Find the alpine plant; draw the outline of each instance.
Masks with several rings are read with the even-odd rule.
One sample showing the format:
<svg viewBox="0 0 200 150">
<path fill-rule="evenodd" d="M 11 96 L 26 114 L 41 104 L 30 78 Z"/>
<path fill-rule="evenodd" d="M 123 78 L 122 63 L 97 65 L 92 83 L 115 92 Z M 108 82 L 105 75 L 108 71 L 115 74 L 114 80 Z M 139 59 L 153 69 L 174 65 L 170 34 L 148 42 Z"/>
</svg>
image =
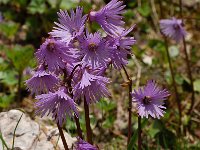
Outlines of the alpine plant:
<svg viewBox="0 0 200 150">
<path fill-rule="evenodd" d="M 36 51 L 35 56 L 38 62 L 38 66 L 34 74 L 26 83 L 28 89 L 31 93 L 36 95 L 37 102 L 35 104 L 36 109 L 36 114 L 40 114 L 42 116 L 51 114 L 52 118 L 61 126 L 65 121 L 67 116 L 73 117 L 74 115 L 78 117 L 77 101 L 85 99 L 88 105 L 97 102 L 102 98 L 111 96 L 107 87 L 107 85 L 112 81 L 104 74 L 112 64 L 116 70 L 120 70 L 124 66 L 128 64 L 128 60 L 127 56 L 131 54 L 131 48 L 135 43 L 136 40 L 130 35 L 135 26 L 133 26 L 129 29 L 124 28 L 125 22 L 122 20 L 125 6 L 122 1 L 112 0 L 104 7 L 97 11 L 91 10 L 89 14 L 83 14 L 83 8 L 79 6 L 74 10 L 68 12 L 65 10 L 60 10 L 58 13 L 58 20 L 55 24 L 55 26 L 51 32 L 49 32 L 50 36 L 41 44 L 40 48 Z M 95 21 L 101 26 L 103 33 L 100 30 L 93 33 L 89 32 L 90 31 L 85 24 L 94 22 Z M 78 146 L 79 145 L 86 145 L 80 139 Z"/>
</svg>

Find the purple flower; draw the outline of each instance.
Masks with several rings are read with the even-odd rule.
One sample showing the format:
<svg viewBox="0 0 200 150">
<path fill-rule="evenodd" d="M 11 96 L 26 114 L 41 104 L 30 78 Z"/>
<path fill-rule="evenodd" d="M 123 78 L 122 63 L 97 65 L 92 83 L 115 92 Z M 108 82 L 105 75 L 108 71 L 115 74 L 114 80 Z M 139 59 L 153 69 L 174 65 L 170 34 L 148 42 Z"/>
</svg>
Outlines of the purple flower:
<svg viewBox="0 0 200 150">
<path fill-rule="evenodd" d="M 83 58 L 82 60 L 83 64 L 91 64 L 93 68 L 97 66 L 107 66 L 110 56 L 111 47 L 109 47 L 109 43 L 104 39 L 102 39 L 101 34 L 97 32 L 93 34 L 88 34 L 90 33 L 86 32 L 86 36 L 80 41 L 81 50 L 81 54 L 82 54 Z"/>
<path fill-rule="evenodd" d="M 52 118 L 54 118 L 59 125 L 62 126 L 62 123 L 65 122 L 66 118 L 67 115 L 71 117 L 72 117 L 73 113 L 78 117 L 78 111 L 76 107 L 76 105 L 72 98 L 66 94 L 67 89 L 65 87 L 61 87 L 58 91 L 54 92 L 55 93 L 49 92 L 48 94 L 44 94 L 36 96 L 37 101 L 38 100 L 35 105 L 37 109 L 36 114 L 41 113 L 41 117 L 42 117 L 46 114 L 52 114 Z"/>
<path fill-rule="evenodd" d="M 0 23 L 3 22 L 3 16 L 1 11 L 0 14 Z"/>
<path fill-rule="evenodd" d="M 40 64 L 44 64 L 43 63 L 48 66 L 48 70 L 52 72 L 57 70 L 65 68 L 67 62 L 68 63 L 72 63 L 73 61 L 73 55 L 68 46 L 66 46 L 66 44 L 60 41 L 58 41 L 52 38 L 48 39 L 45 39 L 47 40 L 43 43 L 35 54 Z"/>
<path fill-rule="evenodd" d="M 74 10 L 72 10 L 70 11 L 71 15 L 70 17 L 68 13 L 69 12 L 60 10 L 61 11 L 57 13 L 59 17 L 59 23 L 55 22 L 55 23 L 57 26 L 58 27 L 54 27 L 53 31 L 49 33 L 52 35 L 52 36 L 58 38 L 62 41 L 68 44 L 70 41 L 79 36 L 82 35 L 82 34 L 84 30 L 85 24 L 86 18 L 87 20 L 87 15 L 82 16 L 83 8 L 77 6 L 76 11 L 75 13 Z"/>
<path fill-rule="evenodd" d="M 101 25 L 101 26 L 107 33 L 112 34 L 117 31 L 122 29 L 120 27 L 124 25 L 124 21 L 122 21 L 122 15 L 124 11 L 125 6 L 122 1 L 114 0 L 112 0 L 104 7 L 101 10 L 97 11 L 91 11 L 89 15 L 91 21 L 95 21 L 99 24 Z"/>
<path fill-rule="evenodd" d="M 72 146 L 74 146 L 73 149 L 76 150 L 99 150 L 97 148 L 90 144 L 80 138 L 79 137 L 77 142 L 74 142 L 76 143 Z"/>
<path fill-rule="evenodd" d="M 131 46 L 135 43 L 136 39 L 135 41 L 134 37 L 126 37 L 133 29 L 135 26 L 135 25 L 130 28 L 130 29 L 122 31 L 122 32 L 117 35 L 116 35 L 112 37 L 108 37 L 108 40 L 110 44 L 110 46 L 113 46 L 113 49 L 111 53 L 111 59 L 112 63 L 116 69 L 121 69 L 122 65 L 127 65 L 128 63 L 127 55 L 132 53 L 130 52 Z"/>
<path fill-rule="evenodd" d="M 183 27 L 182 22 L 182 20 L 178 19 L 177 19 L 173 17 L 172 19 L 166 19 L 160 20 L 160 24 L 161 32 L 166 36 L 170 38 L 171 38 L 177 42 L 178 42 L 183 39 L 183 37 L 187 36 L 186 35 L 186 32 Z"/>
<path fill-rule="evenodd" d="M 86 69 L 83 69 L 82 72 L 82 76 L 81 76 L 79 81 L 78 82 L 74 84 L 74 98 L 77 99 L 82 98 L 82 100 L 85 96 L 87 103 L 87 104 L 94 103 L 100 100 L 100 98 L 105 97 L 109 97 L 110 95 L 108 90 L 106 86 L 106 84 L 110 82 L 108 78 L 97 75 L 90 74 Z"/>
<path fill-rule="evenodd" d="M 26 84 L 28 89 L 30 90 L 33 95 L 33 93 L 38 94 L 45 93 L 51 91 L 56 87 L 59 82 L 58 78 L 54 75 L 46 72 L 43 68 L 44 67 L 40 67 L 35 73 L 32 78 L 31 78 L 28 80 L 26 80 Z"/>
<path fill-rule="evenodd" d="M 166 109 L 167 108 L 163 106 L 164 102 L 170 94 L 166 89 L 163 89 L 163 90 L 160 88 L 158 86 L 155 82 L 156 81 L 150 80 L 152 81 L 148 81 L 147 85 L 142 88 L 140 88 L 136 91 L 135 89 L 133 93 L 132 92 L 133 101 L 135 101 L 137 103 L 138 113 L 142 118 L 144 117 L 148 118 L 148 115 L 152 116 L 154 118 L 158 118 L 158 119 L 166 112 L 162 109 Z"/>
</svg>

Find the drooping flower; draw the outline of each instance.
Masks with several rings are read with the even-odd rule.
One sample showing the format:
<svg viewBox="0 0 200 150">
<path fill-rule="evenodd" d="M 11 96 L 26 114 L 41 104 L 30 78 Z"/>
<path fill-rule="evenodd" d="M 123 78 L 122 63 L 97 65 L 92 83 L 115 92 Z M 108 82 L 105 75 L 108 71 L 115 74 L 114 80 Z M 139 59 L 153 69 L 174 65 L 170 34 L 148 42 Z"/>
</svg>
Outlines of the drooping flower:
<svg viewBox="0 0 200 150">
<path fill-rule="evenodd" d="M 108 80 L 110 79 L 99 75 L 95 75 L 88 73 L 87 69 L 83 69 L 82 72 L 82 74 L 80 79 L 76 84 L 75 82 L 73 89 L 74 87 L 74 98 L 76 99 L 83 98 L 81 99 L 85 98 L 87 102 L 87 104 L 94 103 L 100 100 L 100 98 L 105 97 L 109 97 L 110 95 L 110 94 L 106 86 L 110 81 Z"/>
<path fill-rule="evenodd" d="M 37 95 L 43 93 L 50 92 L 48 91 L 53 91 L 56 86 L 58 85 L 59 81 L 59 79 L 54 75 L 50 73 L 47 73 L 44 69 L 43 67 L 40 67 L 29 80 L 26 80 L 26 83 L 27 87 L 31 92 L 33 94 L 35 93 Z"/>
<path fill-rule="evenodd" d="M 91 11 L 89 15 L 89 17 L 91 21 L 95 21 L 99 24 L 101 25 L 101 26 L 107 33 L 112 34 L 117 31 L 123 29 L 120 27 L 124 25 L 124 21 L 122 21 L 122 15 L 124 12 L 125 4 L 124 6 L 122 1 L 115 0 L 111 0 L 107 5 L 98 11 Z"/>
<path fill-rule="evenodd" d="M 97 32 L 93 34 L 91 33 L 86 32 L 86 36 L 80 41 L 81 50 L 81 54 L 82 54 L 83 58 L 82 60 L 83 64 L 91 64 L 93 68 L 101 65 L 102 66 L 107 66 L 110 56 L 111 47 L 109 47 L 109 43 L 104 39 L 101 37 L 100 33 Z"/>
<path fill-rule="evenodd" d="M 154 118 L 158 118 L 162 117 L 165 112 L 166 111 L 162 110 L 167 108 L 163 106 L 164 102 L 170 94 L 166 89 L 162 89 L 159 87 L 158 86 L 155 81 L 151 80 L 152 81 L 148 81 L 147 85 L 142 88 L 137 89 L 139 90 L 134 90 L 133 94 L 132 92 L 133 101 L 137 103 L 138 114 L 143 118 L 144 117 L 148 118 L 148 115 L 152 116 Z"/>
<path fill-rule="evenodd" d="M 77 6 L 76 11 L 75 13 L 74 10 L 71 10 L 70 13 L 71 13 L 70 17 L 68 13 L 69 12 L 60 10 L 61 11 L 57 13 L 59 17 L 59 23 L 55 22 L 55 23 L 57 26 L 58 27 L 54 27 L 53 31 L 49 33 L 54 37 L 59 38 L 59 39 L 67 44 L 72 40 L 77 37 L 81 35 L 82 35 L 83 32 L 85 27 L 85 22 L 87 18 L 87 15 L 82 16 L 83 10 L 83 8 Z"/>
<path fill-rule="evenodd" d="M 71 117 L 72 117 L 73 113 L 78 117 L 78 111 L 76 105 L 74 101 L 70 96 L 66 94 L 67 89 L 64 87 L 60 87 L 60 89 L 54 93 L 50 92 L 48 94 L 44 94 L 36 96 L 37 101 L 38 100 L 35 104 L 35 105 L 37 109 L 36 114 L 38 114 L 40 113 L 42 118 L 45 114 L 52 114 L 52 118 L 61 126 L 62 126 L 62 123 L 65 122 L 66 118 L 67 115 Z"/>
<path fill-rule="evenodd" d="M 80 138 L 77 138 L 77 142 L 75 142 L 73 146 L 73 150 L 99 150 L 97 148 L 85 141 Z"/>
<path fill-rule="evenodd" d="M 172 19 L 164 19 L 160 20 L 160 24 L 161 32 L 166 36 L 170 38 L 171 38 L 177 42 L 178 42 L 183 39 L 183 37 L 187 36 L 186 35 L 186 32 L 183 26 L 182 20 L 181 19 L 177 19 L 173 17 Z"/>
<path fill-rule="evenodd" d="M 113 46 L 113 48 L 111 52 L 111 59 L 113 66 L 117 69 L 121 69 L 122 65 L 127 65 L 128 63 L 127 55 L 132 53 L 130 52 L 131 46 L 137 41 L 133 38 L 135 37 L 127 37 L 128 33 L 130 33 L 133 29 L 136 26 L 132 26 L 131 28 L 127 30 L 123 30 L 122 32 L 112 36 L 113 37 L 109 36 L 108 35 L 108 39 L 110 46 Z"/>
<path fill-rule="evenodd" d="M 66 65 L 66 63 L 72 63 L 73 61 L 73 55 L 68 46 L 66 46 L 66 44 L 60 41 L 56 40 L 53 38 L 48 38 L 50 39 L 45 39 L 47 40 L 43 43 L 35 54 L 40 64 L 44 64 L 43 63 L 48 66 L 48 70 L 52 72 L 53 72 L 61 68 L 62 70 Z"/>
</svg>

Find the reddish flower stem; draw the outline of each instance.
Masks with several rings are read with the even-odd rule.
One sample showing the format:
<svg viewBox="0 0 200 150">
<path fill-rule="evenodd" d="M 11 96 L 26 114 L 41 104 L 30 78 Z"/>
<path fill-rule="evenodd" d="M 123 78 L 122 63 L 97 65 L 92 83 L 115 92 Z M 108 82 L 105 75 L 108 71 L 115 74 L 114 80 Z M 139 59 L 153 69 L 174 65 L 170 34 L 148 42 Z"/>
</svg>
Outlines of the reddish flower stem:
<svg viewBox="0 0 200 150">
<path fill-rule="evenodd" d="M 127 71 L 125 67 L 122 65 L 124 71 L 126 75 L 127 79 L 129 82 L 128 81 L 129 87 L 129 103 L 128 110 L 129 114 L 128 121 L 128 134 L 127 147 L 129 143 L 131 138 L 132 132 L 132 94 L 131 96 L 132 89 L 132 80 L 129 76 Z"/>
<path fill-rule="evenodd" d="M 73 74 L 78 66 L 79 66 L 81 65 L 76 65 L 73 69 L 68 79 L 67 77 L 66 70 L 63 70 L 64 74 L 64 82 L 68 84 L 69 89 L 71 97 L 73 98 L 73 96 L 71 82 L 73 75 Z M 79 119 L 75 114 L 74 117 L 77 129 L 77 133 L 80 138 L 83 139 L 82 131 L 80 125 Z"/>
<path fill-rule="evenodd" d="M 169 52 L 168 42 L 166 37 L 163 35 L 164 40 L 165 44 L 166 54 L 167 52 L 167 57 L 170 69 L 171 76 L 172 78 L 172 82 L 175 94 L 175 96 L 176 100 L 175 100 L 177 104 L 179 115 L 179 124 L 178 129 L 179 133 L 181 132 L 181 128 L 182 122 L 181 118 L 182 118 L 181 102 L 178 92 L 177 87 L 177 85 L 175 79 L 175 74 L 173 69 L 171 60 Z M 159 1 L 160 10 L 161 18 L 165 16 L 162 15 L 164 15 L 162 9 L 163 11 L 162 5 L 162 1 L 160 0 Z"/>
<path fill-rule="evenodd" d="M 185 38 L 183 38 L 184 51 L 186 64 L 187 66 L 187 71 L 190 81 L 191 91 L 192 89 L 191 103 L 190 107 L 188 111 L 188 115 L 189 114 L 192 112 L 194 104 L 195 99 L 195 95 L 194 88 L 193 79 L 191 69 L 191 67 L 188 55 L 187 53 L 186 44 Z"/>
<path fill-rule="evenodd" d="M 82 131 L 80 125 L 79 119 L 75 114 L 74 117 L 77 129 L 78 136 L 82 139 L 83 139 Z"/>
<path fill-rule="evenodd" d="M 58 123 L 57 122 L 57 126 L 62 140 L 64 148 L 66 149 L 64 150 L 69 150 L 66 140 L 64 136 L 64 134 L 62 130 L 62 129 Z"/>
<path fill-rule="evenodd" d="M 191 101 L 191 103 L 188 113 L 189 114 L 192 112 L 194 104 L 195 98 L 195 96 L 194 87 L 192 74 L 190 62 L 187 51 L 186 42 L 185 37 L 183 37 L 183 48 L 184 46 L 183 50 L 184 48 L 185 59 L 187 67 L 187 70 L 188 76 L 190 80 L 190 84 L 192 92 Z M 182 0 L 179 0 L 180 16 L 183 22 L 183 13 Z"/>
<path fill-rule="evenodd" d="M 89 107 L 87 103 L 86 98 L 84 98 L 84 103 L 85 117 L 86 127 L 87 141 L 91 144 L 93 144 L 92 137 L 92 132 L 90 124 L 89 111 Z"/>
<path fill-rule="evenodd" d="M 17 101 L 20 102 L 21 100 L 21 85 L 22 77 L 22 73 L 23 72 L 19 71 L 18 78 L 18 84 L 17 97 Z"/>
<path fill-rule="evenodd" d="M 177 87 L 176 81 L 175 80 L 175 76 L 172 65 L 170 55 L 169 53 L 168 42 L 165 36 L 164 35 L 165 46 L 167 54 L 168 61 L 170 69 L 172 80 L 175 94 L 176 100 L 175 100 L 177 104 L 179 113 L 179 133 L 181 128 L 182 122 L 181 120 L 182 116 L 181 103 L 178 92 Z"/>
<path fill-rule="evenodd" d="M 141 135 L 142 131 L 141 126 L 141 118 L 142 117 L 138 116 L 138 150 L 141 150 L 142 146 L 142 142 Z"/>
</svg>

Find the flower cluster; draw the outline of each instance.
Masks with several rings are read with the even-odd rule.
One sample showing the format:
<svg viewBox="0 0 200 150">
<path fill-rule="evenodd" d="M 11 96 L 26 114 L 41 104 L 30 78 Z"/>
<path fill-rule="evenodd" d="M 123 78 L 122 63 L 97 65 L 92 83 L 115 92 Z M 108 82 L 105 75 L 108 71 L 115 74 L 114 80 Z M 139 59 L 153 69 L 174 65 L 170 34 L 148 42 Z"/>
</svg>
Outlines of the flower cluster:
<svg viewBox="0 0 200 150">
<path fill-rule="evenodd" d="M 78 118 L 78 112 L 76 104 L 76 100 L 85 99 L 88 105 L 89 104 L 97 102 L 103 97 L 111 97 L 106 85 L 110 83 L 110 79 L 105 76 L 105 72 L 110 65 L 113 65 L 115 69 L 120 70 L 122 66 L 127 65 L 128 61 L 127 55 L 131 55 L 131 47 L 135 42 L 135 38 L 127 35 L 134 29 L 134 25 L 129 29 L 125 29 L 122 15 L 124 11 L 123 1 L 113 0 L 99 11 L 92 11 L 84 16 L 82 7 L 77 7 L 76 9 L 69 12 L 61 9 L 58 13 L 58 22 L 55 22 L 55 26 L 51 32 L 49 32 L 50 36 L 44 42 L 36 52 L 35 56 L 38 62 L 38 66 L 33 77 L 26 81 L 27 87 L 31 92 L 32 94 L 36 94 L 37 101 L 35 105 L 37 109 L 36 113 L 42 116 L 46 114 L 51 114 L 54 119 L 61 126 L 65 120 L 67 115 L 70 116 L 76 115 Z M 96 21 L 102 28 L 106 34 L 103 37 L 101 32 L 90 33 L 86 27 L 86 23 L 91 23 Z"/>
</svg>

